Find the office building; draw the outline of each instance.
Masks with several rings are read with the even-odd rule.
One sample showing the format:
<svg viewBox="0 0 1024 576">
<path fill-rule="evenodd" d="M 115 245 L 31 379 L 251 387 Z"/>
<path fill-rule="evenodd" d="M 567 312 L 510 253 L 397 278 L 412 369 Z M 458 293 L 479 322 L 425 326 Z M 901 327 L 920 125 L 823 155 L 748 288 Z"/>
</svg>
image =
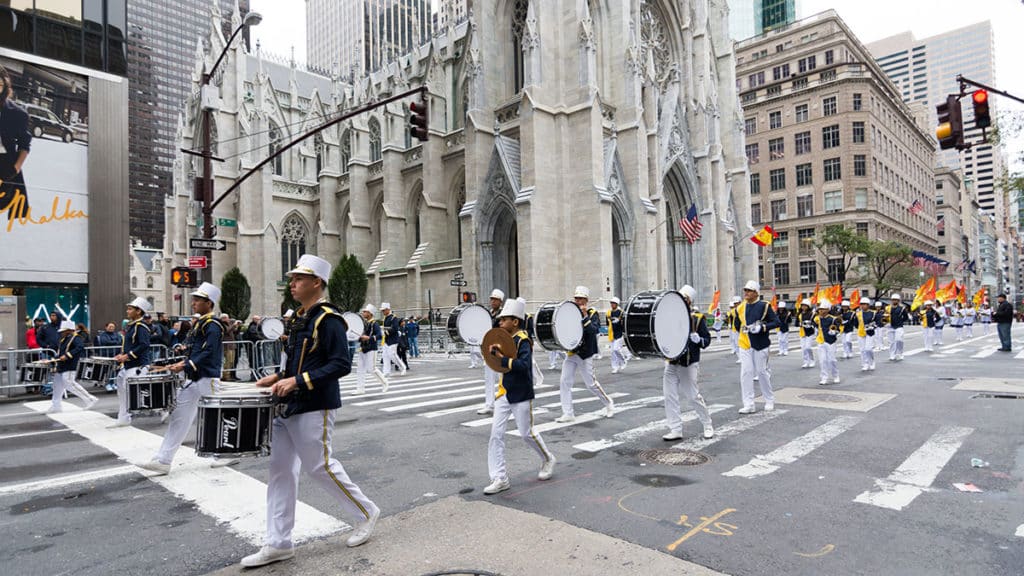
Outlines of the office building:
<svg viewBox="0 0 1024 576">
<path fill-rule="evenodd" d="M 790 24 L 800 19 L 802 15 L 801 0 L 738 0 L 729 4 L 729 16 L 730 36 L 733 40 L 740 41 Z"/>
<path fill-rule="evenodd" d="M 346 76 L 359 75 L 378 70 L 401 55 L 411 51 L 415 44 L 423 44 L 432 34 L 431 2 L 426 0 L 306 0 L 307 60 L 309 67 L 328 75 L 336 72 Z"/>
</svg>

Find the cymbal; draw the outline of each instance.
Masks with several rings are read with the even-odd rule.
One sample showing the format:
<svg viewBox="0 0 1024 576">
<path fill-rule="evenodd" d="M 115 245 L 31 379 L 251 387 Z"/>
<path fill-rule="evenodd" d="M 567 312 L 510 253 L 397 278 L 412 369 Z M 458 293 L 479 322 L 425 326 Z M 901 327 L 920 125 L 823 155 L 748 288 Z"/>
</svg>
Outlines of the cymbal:
<svg viewBox="0 0 1024 576">
<path fill-rule="evenodd" d="M 496 372 L 503 373 L 509 372 L 510 368 L 503 366 L 498 356 L 492 355 L 489 350 L 492 345 L 496 345 L 505 357 L 516 358 L 518 352 L 515 346 L 513 338 L 506 330 L 499 328 L 494 328 L 485 333 L 481 345 L 481 351 L 487 366 Z"/>
</svg>

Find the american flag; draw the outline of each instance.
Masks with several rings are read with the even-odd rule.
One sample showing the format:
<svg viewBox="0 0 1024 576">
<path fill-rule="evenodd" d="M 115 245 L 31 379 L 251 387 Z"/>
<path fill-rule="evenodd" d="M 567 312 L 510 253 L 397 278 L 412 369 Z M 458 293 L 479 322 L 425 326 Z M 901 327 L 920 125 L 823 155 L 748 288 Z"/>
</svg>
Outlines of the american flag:
<svg viewBox="0 0 1024 576">
<path fill-rule="evenodd" d="M 916 198 L 908 209 L 912 214 L 917 214 L 923 210 L 924 208 L 923 204 Z"/>
<path fill-rule="evenodd" d="M 940 234 L 944 233 L 945 229 L 945 224 L 944 217 L 940 216 L 937 221 L 937 232 Z"/>
<path fill-rule="evenodd" d="M 689 208 L 685 217 L 679 220 L 679 226 L 684 235 L 691 244 L 701 239 L 701 230 L 703 225 L 698 219 L 698 214 L 695 204 Z"/>
</svg>

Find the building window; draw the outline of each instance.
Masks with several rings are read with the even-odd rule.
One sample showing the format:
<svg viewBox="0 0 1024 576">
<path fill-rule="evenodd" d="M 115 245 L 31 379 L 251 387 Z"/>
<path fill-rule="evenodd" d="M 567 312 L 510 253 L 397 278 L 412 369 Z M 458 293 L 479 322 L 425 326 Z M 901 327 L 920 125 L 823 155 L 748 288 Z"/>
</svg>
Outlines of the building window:
<svg viewBox="0 0 1024 576">
<path fill-rule="evenodd" d="M 133 276 L 131 279 L 131 287 L 132 289 L 136 289 L 138 285 L 138 278 Z"/>
<path fill-rule="evenodd" d="M 799 255 L 803 256 L 814 255 L 815 228 L 804 228 L 798 230 Z M 802 271 L 800 275 L 804 275 Z"/>
<path fill-rule="evenodd" d="M 938 254 L 941 255 L 945 255 L 946 253 L 946 246 L 944 245 L 939 245 L 938 248 Z M 943 234 L 939 233 L 941 234 L 939 235 L 945 235 Z"/>
<path fill-rule="evenodd" d="M 777 138 L 769 140 L 769 145 L 770 159 L 773 160 L 784 159 L 784 138 Z"/>
<path fill-rule="evenodd" d="M 866 238 L 869 233 L 869 224 L 866 222 L 857 222 L 856 225 L 856 231 L 857 235 L 861 236 Z"/>
<path fill-rule="evenodd" d="M 805 284 L 813 283 L 817 282 L 816 272 L 817 270 L 815 261 L 800 261 L 799 265 L 800 283 Z"/>
<path fill-rule="evenodd" d="M 798 62 L 798 69 L 800 73 L 803 73 L 812 70 L 816 69 L 816 56 L 813 55 L 806 58 L 800 59 Z"/>
<path fill-rule="evenodd" d="M 808 104 L 800 104 L 795 107 L 795 121 L 799 123 L 807 121 L 809 116 L 808 108 Z"/>
<path fill-rule="evenodd" d="M 300 256 L 306 252 L 306 227 L 303 222 L 297 215 L 293 214 L 287 218 L 282 227 L 281 236 L 281 271 L 282 277 L 296 265 Z"/>
<path fill-rule="evenodd" d="M 769 112 L 769 119 L 770 129 L 777 129 L 782 127 L 782 117 L 781 112 L 778 111 L 774 112 Z"/>
<path fill-rule="evenodd" d="M 785 169 L 776 169 L 770 171 L 770 187 L 771 191 L 784 190 L 786 186 Z"/>
<path fill-rule="evenodd" d="M 758 163 L 759 159 L 759 146 L 756 142 L 752 144 L 747 144 L 745 147 L 746 156 L 749 164 L 754 164 Z"/>
<path fill-rule="evenodd" d="M 152 289 L 154 286 L 154 281 L 153 277 L 149 276 L 148 276 L 146 281 L 147 287 L 148 289 Z M 940 235 L 942 235 L 941 232 Z"/>
<path fill-rule="evenodd" d="M 824 182 L 839 180 L 842 178 L 841 172 L 841 162 L 840 158 L 825 159 L 823 162 Z"/>
<path fill-rule="evenodd" d="M 789 64 L 784 64 L 782 65 L 773 67 L 773 81 L 777 81 L 781 80 L 790 76 Z"/>
<path fill-rule="evenodd" d="M 863 210 L 867 209 L 868 196 L 868 192 L 866 188 L 856 188 L 855 191 L 855 207 L 859 210 Z"/>
<path fill-rule="evenodd" d="M 775 277 L 775 285 L 789 285 L 790 283 L 789 267 L 788 263 L 776 263 L 774 267 Z"/>
<path fill-rule="evenodd" d="M 323 158 L 324 160 L 325 145 L 321 134 L 317 133 L 314 137 L 315 165 L 315 177 L 318 178 L 324 167 Z"/>
<path fill-rule="evenodd" d="M 825 63 L 826 65 L 830 65 L 833 63 L 834 59 L 834 55 L 833 50 L 830 49 L 825 51 Z"/>
<path fill-rule="evenodd" d="M 844 258 L 829 258 L 827 262 L 827 267 L 829 282 L 834 283 L 840 283 L 845 281 L 845 273 Z"/>
<path fill-rule="evenodd" d="M 756 118 L 747 118 L 744 123 L 744 127 L 745 135 L 750 136 L 756 134 L 757 128 L 757 122 Z"/>
<path fill-rule="evenodd" d="M 750 193 L 753 195 L 760 194 L 760 173 L 755 173 L 750 175 Z"/>
<path fill-rule="evenodd" d="M 376 118 L 371 118 L 368 123 L 369 133 L 370 161 L 375 162 L 381 160 L 382 156 L 382 149 L 380 125 Z"/>
<path fill-rule="evenodd" d="M 854 93 L 852 96 L 852 109 L 855 111 L 862 111 L 862 97 L 861 93 Z"/>
<path fill-rule="evenodd" d="M 349 171 L 349 163 L 351 159 L 351 132 L 347 128 L 341 135 L 340 157 L 341 163 L 340 169 L 342 174 L 347 174 Z"/>
<path fill-rule="evenodd" d="M 798 217 L 803 218 L 813 216 L 814 212 L 814 202 L 813 195 L 808 194 L 806 195 L 798 196 L 797 201 Z"/>
<path fill-rule="evenodd" d="M 751 207 L 751 221 L 753 225 L 760 225 L 762 220 L 761 215 L 761 203 L 754 203 Z"/>
<path fill-rule="evenodd" d="M 828 149 L 840 146 L 840 139 L 839 124 L 828 126 L 822 128 L 822 143 L 823 149 Z"/>
<path fill-rule="evenodd" d="M 823 114 L 824 116 L 828 116 L 833 115 L 837 113 L 837 98 L 834 96 L 829 96 L 831 97 L 824 98 L 822 102 Z"/>
<path fill-rule="evenodd" d="M 517 94 L 522 90 L 524 83 L 524 74 L 523 47 L 522 42 L 528 8 L 528 0 L 517 0 L 514 7 L 511 24 L 513 44 L 512 48 L 513 68 L 513 94 Z"/>
<path fill-rule="evenodd" d="M 748 84 L 750 89 L 757 88 L 765 83 L 765 75 L 763 71 L 754 74 L 750 74 L 748 78 Z"/>
<path fill-rule="evenodd" d="M 773 221 L 779 221 L 787 219 L 787 203 L 785 199 L 771 200 L 771 212 Z"/>
<path fill-rule="evenodd" d="M 808 186 L 812 185 L 812 165 L 811 163 L 796 165 L 796 184 L 798 187 L 803 186 Z"/>
<path fill-rule="evenodd" d="M 945 216 L 940 214 L 937 218 L 937 223 L 936 227 L 938 236 L 945 236 Z"/>
<path fill-rule="evenodd" d="M 854 176 L 866 176 L 866 155 L 854 155 Z"/>
<path fill-rule="evenodd" d="M 865 143 L 865 122 L 853 122 L 852 126 L 853 130 L 853 143 Z"/>
<path fill-rule="evenodd" d="M 271 125 L 268 136 L 269 140 L 268 149 L 268 157 L 275 157 L 271 163 L 272 169 L 274 175 L 283 175 L 283 155 L 277 155 L 281 147 L 280 141 L 281 139 L 281 132 L 275 124 L 271 123 Z"/>
<path fill-rule="evenodd" d="M 808 131 L 795 134 L 794 136 L 795 144 L 795 155 L 807 154 L 811 152 L 811 133 Z"/>
<path fill-rule="evenodd" d="M 843 207 L 843 195 L 841 190 L 834 190 L 824 192 L 824 197 L 825 213 L 834 213 L 842 211 Z"/>
</svg>

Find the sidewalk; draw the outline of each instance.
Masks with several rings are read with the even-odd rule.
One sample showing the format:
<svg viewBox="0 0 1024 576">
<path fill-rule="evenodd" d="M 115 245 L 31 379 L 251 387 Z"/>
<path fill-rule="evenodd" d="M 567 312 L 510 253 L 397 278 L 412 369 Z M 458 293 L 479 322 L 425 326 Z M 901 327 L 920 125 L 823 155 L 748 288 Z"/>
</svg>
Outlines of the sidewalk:
<svg viewBox="0 0 1024 576">
<path fill-rule="evenodd" d="M 258 575 L 295 575 L 352 574 L 382 576 L 411 576 L 441 573 L 473 574 L 487 572 L 503 576 L 541 576 L 555 574 L 562 576 L 607 576 L 621 574 L 670 574 L 678 576 L 722 576 L 720 573 L 660 552 L 544 517 L 485 502 L 469 502 L 454 496 L 379 520 L 373 539 L 354 550 L 344 546 L 344 533 L 297 548 L 296 558 L 257 569 L 246 570 L 236 565 L 211 573 L 220 576 L 247 574 Z"/>
</svg>

